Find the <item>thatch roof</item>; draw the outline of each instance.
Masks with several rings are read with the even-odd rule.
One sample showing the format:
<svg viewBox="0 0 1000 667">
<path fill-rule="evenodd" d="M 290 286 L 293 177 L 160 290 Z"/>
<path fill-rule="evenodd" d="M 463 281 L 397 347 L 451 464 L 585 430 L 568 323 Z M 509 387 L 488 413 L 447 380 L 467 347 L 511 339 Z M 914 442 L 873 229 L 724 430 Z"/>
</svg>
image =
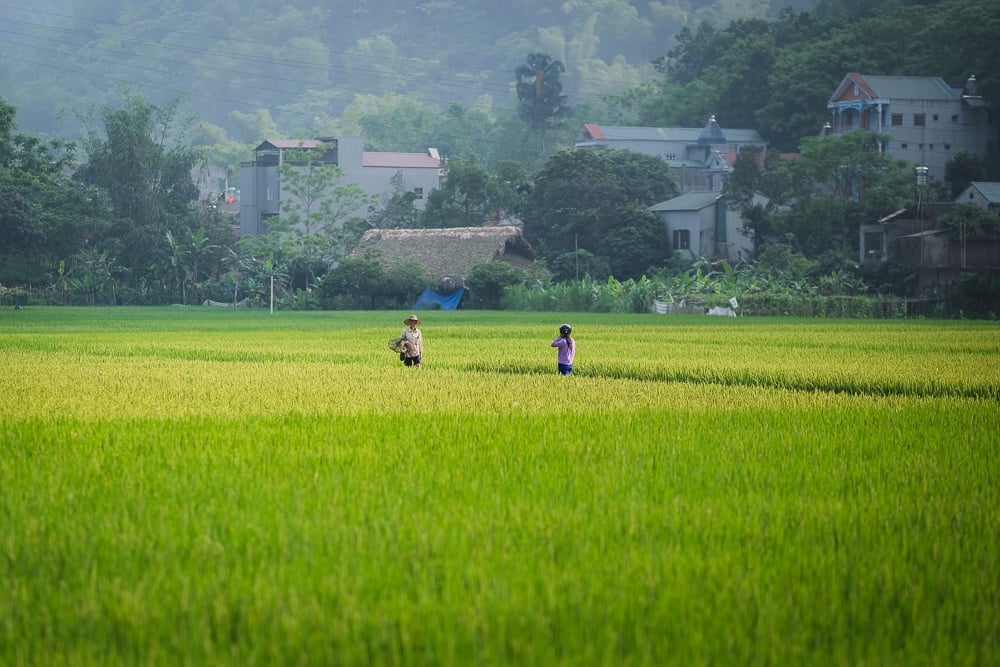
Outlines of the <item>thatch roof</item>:
<svg viewBox="0 0 1000 667">
<path fill-rule="evenodd" d="M 354 257 L 372 256 L 388 270 L 402 261 L 413 261 L 420 265 L 429 277 L 439 281 L 461 284 L 476 265 L 491 261 L 504 261 L 519 267 L 527 267 L 535 257 L 535 253 L 518 228 L 508 226 L 432 229 L 378 229 L 367 231 L 350 255 Z"/>
</svg>

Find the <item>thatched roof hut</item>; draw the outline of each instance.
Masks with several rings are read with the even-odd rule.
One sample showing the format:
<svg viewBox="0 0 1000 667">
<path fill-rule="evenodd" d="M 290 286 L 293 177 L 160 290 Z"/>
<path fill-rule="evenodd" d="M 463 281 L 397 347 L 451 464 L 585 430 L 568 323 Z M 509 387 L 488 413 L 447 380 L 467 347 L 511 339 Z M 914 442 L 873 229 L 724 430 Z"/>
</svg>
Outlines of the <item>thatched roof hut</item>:
<svg viewBox="0 0 1000 667">
<path fill-rule="evenodd" d="M 447 286 L 460 287 L 476 265 L 492 261 L 503 261 L 522 268 L 529 266 L 535 257 L 534 251 L 517 227 L 504 226 L 431 229 L 378 229 L 367 231 L 350 255 L 354 257 L 372 256 L 388 270 L 402 261 L 413 261 L 422 267 L 428 276 Z"/>
</svg>

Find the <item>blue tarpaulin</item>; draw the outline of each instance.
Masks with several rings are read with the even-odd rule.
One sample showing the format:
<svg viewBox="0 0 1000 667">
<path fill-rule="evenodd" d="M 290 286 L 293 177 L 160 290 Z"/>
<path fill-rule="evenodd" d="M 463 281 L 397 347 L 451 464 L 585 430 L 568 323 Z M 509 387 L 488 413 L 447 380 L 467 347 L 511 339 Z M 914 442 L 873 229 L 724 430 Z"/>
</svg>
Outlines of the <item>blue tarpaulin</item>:
<svg viewBox="0 0 1000 667">
<path fill-rule="evenodd" d="M 445 295 L 434 291 L 430 289 L 425 289 L 413 306 L 413 310 L 428 309 L 453 310 L 457 309 L 467 288 L 463 287 L 450 294 Z"/>
</svg>

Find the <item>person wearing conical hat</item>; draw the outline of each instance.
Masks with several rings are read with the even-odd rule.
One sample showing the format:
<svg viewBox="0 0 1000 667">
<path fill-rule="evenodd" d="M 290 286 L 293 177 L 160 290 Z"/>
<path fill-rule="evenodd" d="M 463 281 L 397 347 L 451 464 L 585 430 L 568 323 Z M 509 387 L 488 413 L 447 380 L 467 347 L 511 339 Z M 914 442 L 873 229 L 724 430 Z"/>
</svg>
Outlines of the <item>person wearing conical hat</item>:
<svg viewBox="0 0 1000 667">
<path fill-rule="evenodd" d="M 405 349 L 401 356 L 403 362 L 405 366 L 410 367 L 421 368 L 422 364 L 423 349 L 422 332 L 417 326 L 420 322 L 419 318 L 414 314 L 412 314 L 402 322 L 408 327 L 402 331 L 401 337 Z"/>
</svg>

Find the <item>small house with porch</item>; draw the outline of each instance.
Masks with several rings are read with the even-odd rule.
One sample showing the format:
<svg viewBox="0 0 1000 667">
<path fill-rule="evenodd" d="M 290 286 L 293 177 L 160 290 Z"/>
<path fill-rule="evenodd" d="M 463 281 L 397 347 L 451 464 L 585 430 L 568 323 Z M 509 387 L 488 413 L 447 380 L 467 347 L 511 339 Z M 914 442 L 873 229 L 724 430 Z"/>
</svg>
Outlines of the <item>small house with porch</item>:
<svg viewBox="0 0 1000 667">
<path fill-rule="evenodd" d="M 753 251 L 752 241 L 743 230 L 744 222 L 739 212 L 728 209 L 720 192 L 704 191 L 700 192 L 689 192 L 650 207 L 651 211 L 657 215 L 664 225 L 670 252 L 680 252 L 692 258 L 702 257 L 722 259 L 732 262 L 751 258 Z"/>
</svg>

